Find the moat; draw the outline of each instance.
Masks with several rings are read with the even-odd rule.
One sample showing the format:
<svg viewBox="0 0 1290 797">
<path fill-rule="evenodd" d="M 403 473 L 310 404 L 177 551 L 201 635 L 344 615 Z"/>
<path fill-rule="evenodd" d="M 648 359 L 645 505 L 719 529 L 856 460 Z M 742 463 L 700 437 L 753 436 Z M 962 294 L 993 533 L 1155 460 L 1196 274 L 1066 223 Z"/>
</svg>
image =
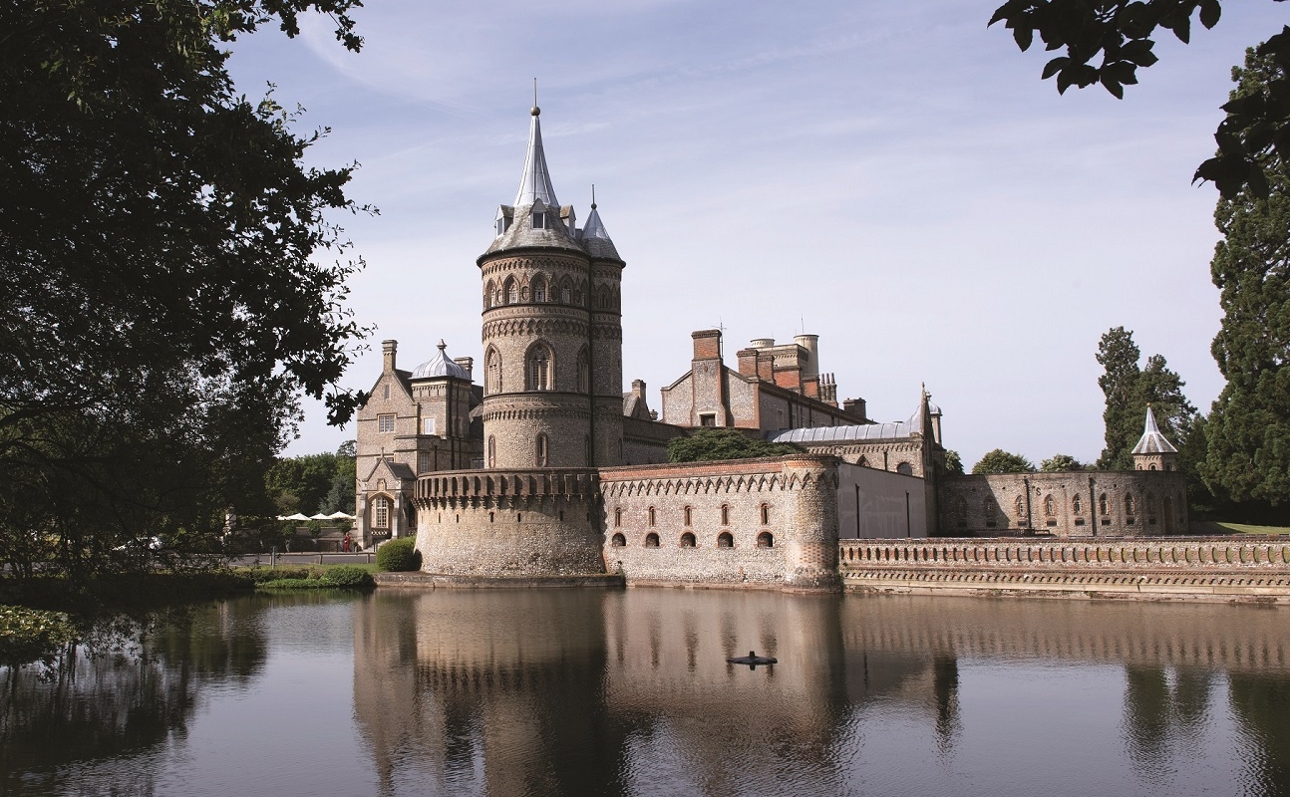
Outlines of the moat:
<svg viewBox="0 0 1290 797">
<path fill-rule="evenodd" d="M 0 794 L 155 795 L 888 795 L 1290 795 L 1290 645 L 1286 609 L 1239 606 L 897 596 L 807 595 L 664 589 L 499 591 L 383 589 L 369 596 L 257 595 L 155 617 L 147 626 L 106 627 L 62 663 L 0 670 Z M 724 661 L 753 649 L 779 663 L 751 670 Z"/>
</svg>

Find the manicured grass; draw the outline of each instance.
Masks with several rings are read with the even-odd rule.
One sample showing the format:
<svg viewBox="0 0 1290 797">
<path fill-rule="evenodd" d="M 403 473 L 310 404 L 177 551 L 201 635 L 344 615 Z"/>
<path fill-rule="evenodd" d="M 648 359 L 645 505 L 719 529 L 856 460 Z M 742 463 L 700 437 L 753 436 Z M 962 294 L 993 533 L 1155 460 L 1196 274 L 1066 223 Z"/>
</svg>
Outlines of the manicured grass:
<svg viewBox="0 0 1290 797">
<path fill-rule="evenodd" d="M 1290 527 L 1284 526 L 1268 526 L 1215 521 L 1197 521 L 1192 524 L 1192 534 L 1220 536 L 1230 534 L 1273 535 L 1290 535 Z"/>
</svg>

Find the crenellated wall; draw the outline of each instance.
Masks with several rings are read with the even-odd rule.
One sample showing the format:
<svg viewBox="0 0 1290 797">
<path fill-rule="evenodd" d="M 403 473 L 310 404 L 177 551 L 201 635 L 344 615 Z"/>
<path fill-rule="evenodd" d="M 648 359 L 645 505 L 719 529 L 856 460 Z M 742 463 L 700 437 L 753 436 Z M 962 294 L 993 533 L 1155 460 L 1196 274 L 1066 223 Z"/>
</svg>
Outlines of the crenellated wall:
<svg viewBox="0 0 1290 797">
<path fill-rule="evenodd" d="M 596 470 L 582 469 L 464 471 L 430 474 L 418 480 L 415 504 L 418 519 L 417 550 L 421 552 L 423 573 L 488 577 L 594 574 L 604 572 L 601 550 L 599 479 Z"/>
<path fill-rule="evenodd" d="M 836 586 L 837 500 L 836 459 L 805 455 L 794 457 L 601 469 L 600 474 L 604 505 L 604 559 L 609 572 L 622 571 L 629 584 L 691 584 L 709 586 L 750 586 L 816 589 Z"/>
<path fill-rule="evenodd" d="M 842 541 L 839 546 L 839 570 L 846 589 L 883 592 L 985 594 L 1017 593 L 1078 597 L 1134 597 L 1232 600 L 1245 598 L 1290 601 L 1290 538 L 1243 540 L 1228 538 L 1194 538 L 1062 540 L 955 538 L 908 542 L 885 540 Z"/>
</svg>

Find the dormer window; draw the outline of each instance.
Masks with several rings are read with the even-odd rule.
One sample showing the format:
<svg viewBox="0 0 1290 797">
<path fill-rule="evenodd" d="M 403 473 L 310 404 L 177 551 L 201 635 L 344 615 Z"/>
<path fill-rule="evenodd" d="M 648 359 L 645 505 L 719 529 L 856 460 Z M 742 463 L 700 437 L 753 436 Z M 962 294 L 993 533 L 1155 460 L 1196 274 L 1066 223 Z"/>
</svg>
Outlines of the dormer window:
<svg viewBox="0 0 1290 797">
<path fill-rule="evenodd" d="M 496 221 L 496 234 L 500 236 L 506 231 L 506 219 L 503 217 L 499 217 Z"/>
<path fill-rule="evenodd" d="M 534 212 L 532 215 L 532 221 L 531 225 L 532 229 L 546 229 L 545 216 L 546 216 L 545 212 Z"/>
</svg>

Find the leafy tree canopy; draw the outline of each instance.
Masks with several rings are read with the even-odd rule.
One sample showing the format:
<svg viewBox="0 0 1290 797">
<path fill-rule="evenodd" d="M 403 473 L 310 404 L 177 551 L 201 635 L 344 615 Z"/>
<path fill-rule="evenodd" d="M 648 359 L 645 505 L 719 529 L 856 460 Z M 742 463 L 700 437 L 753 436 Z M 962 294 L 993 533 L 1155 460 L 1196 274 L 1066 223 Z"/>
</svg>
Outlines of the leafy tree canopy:
<svg viewBox="0 0 1290 797">
<path fill-rule="evenodd" d="M 1067 454 L 1057 454 L 1050 458 L 1043 460 L 1040 465 L 1040 470 L 1044 472 L 1062 472 L 1079 471 L 1084 469 L 1084 465 L 1078 461 L 1075 457 Z"/>
<path fill-rule="evenodd" d="M 945 469 L 948 474 L 955 475 L 963 475 L 965 471 L 960 455 L 956 450 L 945 450 Z"/>
<path fill-rule="evenodd" d="M 796 445 L 784 443 L 772 444 L 760 439 L 749 437 L 737 429 L 715 428 L 701 430 L 688 437 L 673 438 L 668 445 L 668 461 L 676 463 L 778 456 L 803 452 L 802 448 Z"/>
<path fill-rule="evenodd" d="M 1227 383 L 1213 406 L 1205 429 L 1209 447 L 1201 470 L 1206 483 L 1237 501 L 1259 501 L 1277 505 L 1290 501 L 1290 172 L 1284 150 L 1264 154 L 1262 162 L 1270 178 L 1271 190 L 1266 199 L 1244 193 L 1232 200 L 1220 199 L 1214 217 L 1223 238 L 1216 246 L 1211 270 L 1224 316 L 1211 350 Z M 1247 53 L 1245 68 L 1233 71 L 1238 87 L 1231 93 L 1235 103 L 1285 84 L 1289 69 L 1284 61 L 1255 52 Z"/>
<path fill-rule="evenodd" d="M 1046 63 L 1041 78 L 1054 78 L 1060 94 L 1073 85 L 1081 89 L 1098 83 L 1117 98 L 1123 98 L 1124 86 L 1137 84 L 1137 68 L 1148 68 L 1159 60 L 1153 51 L 1158 31 L 1170 31 L 1180 42 L 1190 42 L 1193 17 L 1207 30 L 1219 23 L 1222 0 L 1009 0 L 997 8 L 989 23 L 1004 22 L 1022 51 L 1029 50 L 1037 34 L 1047 50 L 1063 52 Z M 1224 198 L 1232 199 L 1246 186 L 1253 196 L 1267 197 L 1269 188 L 1263 165 L 1272 152 L 1283 158 L 1290 152 L 1290 83 L 1284 70 L 1290 63 L 1290 26 L 1259 46 L 1258 54 L 1281 66 L 1282 71 L 1255 89 L 1221 106 L 1226 113 L 1215 134 L 1219 153 L 1199 166 L 1193 179 L 1214 182 Z"/>
<path fill-rule="evenodd" d="M 224 508 L 247 494 L 262 494 L 263 471 L 295 427 L 300 392 L 326 400 L 332 422 L 348 419 L 360 397 L 337 386 L 363 333 L 345 308 L 345 280 L 361 266 L 347 257 L 348 242 L 325 214 L 360 210 L 343 193 L 353 168 L 306 169 L 301 158 L 318 136 L 292 133 L 294 118 L 269 97 L 256 103 L 237 95 L 225 66 L 228 43 L 271 22 L 293 36 L 304 12 L 328 14 L 344 47 L 359 49 L 348 13 L 358 0 L 182 0 L 178 2 L 36 0 L 0 5 L 0 253 L 0 471 L 0 554 L 17 567 L 34 557 L 78 571 L 110 567 L 118 540 L 219 527 Z"/>
<path fill-rule="evenodd" d="M 1000 449 L 994 449 L 983 456 L 972 468 L 972 473 L 977 475 L 988 474 L 1030 473 L 1035 471 L 1034 465 L 1024 456 L 1007 452 Z"/>
<path fill-rule="evenodd" d="M 277 459 L 265 474 L 265 488 L 280 514 L 330 514 L 341 510 L 353 515 L 355 504 L 355 480 L 356 458 L 345 454 L 351 447 L 348 442 L 341 445 L 335 454 L 319 454 Z"/>
<path fill-rule="evenodd" d="M 1132 470 L 1132 450 L 1142 435 L 1147 405 L 1151 405 L 1161 432 L 1177 446 L 1183 442 L 1185 431 L 1197 412 L 1182 393 L 1185 382 L 1169 368 L 1163 355 L 1151 355 L 1144 366 L 1140 366 L 1141 351 L 1134 341 L 1132 331 L 1116 326 L 1101 337 L 1096 358 L 1105 371 L 1098 381 L 1105 397 L 1105 447 L 1097 463 L 1099 470 Z"/>
</svg>

